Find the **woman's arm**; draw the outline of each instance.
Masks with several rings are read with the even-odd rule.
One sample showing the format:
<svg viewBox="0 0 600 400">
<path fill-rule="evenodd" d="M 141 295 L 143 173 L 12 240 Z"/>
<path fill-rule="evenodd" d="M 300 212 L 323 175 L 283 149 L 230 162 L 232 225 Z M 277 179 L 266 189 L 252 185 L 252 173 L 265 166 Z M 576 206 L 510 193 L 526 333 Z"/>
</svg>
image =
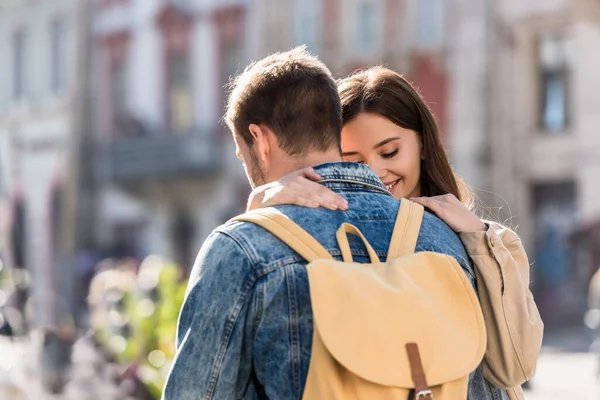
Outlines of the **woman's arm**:
<svg viewBox="0 0 600 400">
<path fill-rule="evenodd" d="M 511 230 L 493 222 L 487 222 L 488 228 L 486 232 L 464 232 L 459 235 L 474 263 L 478 286 L 478 292 L 485 319 L 488 336 L 488 343 L 484 361 L 484 376 L 494 385 L 507 388 L 519 385 L 533 377 L 543 338 L 543 323 L 529 287 L 530 272 L 528 259 L 520 238 Z"/>
<path fill-rule="evenodd" d="M 318 183 L 322 178 L 315 172 L 313 168 L 309 167 L 290 173 L 279 180 L 256 188 L 251 193 L 247 205 L 247 212 L 254 209 L 286 204 L 291 205 L 295 205 L 312 208 L 324 207 L 333 210 L 348 210 L 348 203 L 343 197 Z"/>
<path fill-rule="evenodd" d="M 487 349 L 484 360 L 484 376 L 497 387 L 509 388 L 517 386 L 530 379 L 534 374 L 541 346 L 543 333 L 543 323 L 529 287 L 529 262 L 521 241 L 516 233 L 496 223 L 482 221 L 462 204 L 455 196 L 449 195 L 416 198 L 412 200 L 428 208 L 459 234 L 474 264 L 479 297 L 486 324 L 488 339 Z"/>
</svg>

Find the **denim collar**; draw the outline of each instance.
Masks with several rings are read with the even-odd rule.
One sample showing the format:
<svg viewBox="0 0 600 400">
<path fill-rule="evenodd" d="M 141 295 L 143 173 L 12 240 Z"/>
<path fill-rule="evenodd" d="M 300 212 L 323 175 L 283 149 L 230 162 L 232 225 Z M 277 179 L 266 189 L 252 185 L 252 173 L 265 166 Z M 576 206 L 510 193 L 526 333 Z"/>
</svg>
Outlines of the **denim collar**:
<svg viewBox="0 0 600 400">
<path fill-rule="evenodd" d="M 314 167 L 314 169 L 323 179 L 319 182 L 331 189 L 340 188 L 340 184 L 343 186 L 361 186 L 364 190 L 380 192 L 392 196 L 385 186 L 369 167 L 363 164 L 347 162 L 332 163 L 322 164 Z"/>
</svg>

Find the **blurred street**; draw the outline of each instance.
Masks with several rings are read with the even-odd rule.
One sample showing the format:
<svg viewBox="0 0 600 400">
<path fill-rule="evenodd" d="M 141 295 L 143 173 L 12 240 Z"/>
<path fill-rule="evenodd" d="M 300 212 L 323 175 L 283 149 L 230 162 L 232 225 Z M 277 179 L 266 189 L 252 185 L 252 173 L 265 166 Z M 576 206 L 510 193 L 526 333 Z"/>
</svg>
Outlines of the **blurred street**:
<svg viewBox="0 0 600 400">
<path fill-rule="evenodd" d="M 590 400 L 600 400 L 600 381 L 596 379 L 596 372 L 598 368 L 598 357 L 587 352 L 592 339 L 588 331 L 582 327 L 562 330 L 558 332 L 551 332 L 546 337 L 544 347 L 540 356 L 535 378 L 530 382 L 530 390 L 526 391 L 526 400 L 569 400 L 573 399 Z"/>
<path fill-rule="evenodd" d="M 37 346 L 35 337 L 32 341 L 17 340 L 13 342 L 0 337 L 0 400 L 112 400 L 123 400 L 127 398 L 110 379 L 111 367 L 102 361 L 89 341 L 85 339 L 79 341 L 74 350 L 74 363 L 69 382 L 63 395 L 55 396 L 45 393 L 42 389 L 40 373 L 37 367 Z M 587 352 L 591 340 L 588 332 L 583 328 L 573 328 L 548 334 L 544 348 L 538 364 L 537 373 L 526 393 L 526 400 L 600 400 L 600 381 L 596 380 L 597 357 Z"/>
<path fill-rule="evenodd" d="M 536 376 L 531 383 L 531 390 L 526 392 L 526 400 L 570 400 L 574 399 L 589 400 L 595 400 L 600 399 L 600 386 L 596 378 L 597 358 L 590 354 L 584 353 L 562 353 L 544 352 L 540 357 Z"/>
<path fill-rule="evenodd" d="M 111 378 L 115 375 L 114 367 L 104 362 L 94 348 L 90 341 L 86 339 L 80 339 L 73 349 L 73 365 L 68 377 L 69 381 L 62 395 L 53 395 L 44 390 L 42 383 L 42 377 L 40 367 L 40 341 L 35 336 L 30 339 L 17 339 L 13 341 L 0 337 L 0 400 L 92 400 L 96 399 L 111 400 L 124 400 L 128 399 Z"/>
</svg>

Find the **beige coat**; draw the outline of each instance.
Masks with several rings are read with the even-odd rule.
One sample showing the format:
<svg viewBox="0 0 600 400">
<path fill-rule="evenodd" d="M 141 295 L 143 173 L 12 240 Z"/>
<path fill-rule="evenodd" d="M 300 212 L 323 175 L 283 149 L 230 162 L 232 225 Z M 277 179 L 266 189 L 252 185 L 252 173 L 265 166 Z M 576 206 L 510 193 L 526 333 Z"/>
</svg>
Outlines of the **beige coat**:
<svg viewBox="0 0 600 400">
<path fill-rule="evenodd" d="M 482 232 L 461 233 L 460 236 L 474 264 L 478 287 L 479 296 L 485 320 L 488 338 L 487 348 L 484 360 L 484 375 L 490 382 L 499 387 L 508 388 L 511 399 L 525 399 L 520 385 L 533 377 L 542 342 L 543 332 L 543 324 L 529 287 L 530 272 L 528 259 L 520 239 L 515 232 L 496 223 L 486 221 L 489 230 Z"/>
</svg>

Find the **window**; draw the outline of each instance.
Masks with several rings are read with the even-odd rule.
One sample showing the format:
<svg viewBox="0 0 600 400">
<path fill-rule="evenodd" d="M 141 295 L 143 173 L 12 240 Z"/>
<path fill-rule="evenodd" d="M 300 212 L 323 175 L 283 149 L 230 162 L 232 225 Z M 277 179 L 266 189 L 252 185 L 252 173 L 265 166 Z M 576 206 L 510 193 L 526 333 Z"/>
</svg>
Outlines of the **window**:
<svg viewBox="0 0 600 400">
<path fill-rule="evenodd" d="M 169 60 L 169 115 L 171 132 L 178 134 L 182 134 L 189 133 L 193 123 L 192 97 L 191 93 L 190 68 L 188 54 L 184 52 L 180 52 L 171 56 Z"/>
<path fill-rule="evenodd" d="M 141 248 L 139 244 L 139 239 L 143 230 L 144 226 L 138 222 L 126 221 L 117 223 L 112 228 L 112 234 L 113 240 L 111 244 L 111 251 L 113 256 L 121 258 L 128 257 L 137 258 L 142 255 Z"/>
<path fill-rule="evenodd" d="M 62 250 L 60 241 L 61 237 L 63 217 L 63 203 L 64 199 L 61 187 L 55 187 L 52 191 L 51 196 L 50 213 L 51 225 L 50 229 L 52 234 L 51 235 L 52 250 L 55 256 L 55 257 L 59 257 Z M 54 259 L 58 262 L 58 258 Z"/>
<path fill-rule="evenodd" d="M 443 0 L 418 0 L 417 35 L 417 43 L 421 46 L 436 46 L 441 44 L 443 40 L 444 16 Z"/>
<path fill-rule="evenodd" d="M 579 224 L 577 204 L 577 185 L 572 181 L 564 182 L 547 182 L 532 185 L 532 213 L 534 217 L 533 226 L 535 250 L 531 257 L 533 261 L 532 270 L 535 276 L 533 289 L 536 295 L 544 294 L 548 298 L 554 298 L 554 302 L 541 302 L 540 311 L 543 321 L 553 323 L 566 320 L 567 314 L 573 311 L 572 304 L 584 304 L 588 280 L 578 282 L 577 271 L 582 267 L 574 262 L 573 242 L 569 237 Z M 569 298 L 564 298 L 564 288 L 574 289 L 567 292 L 574 294 Z"/>
<path fill-rule="evenodd" d="M 129 136 L 131 133 L 131 119 L 127 109 L 128 103 L 128 96 L 130 87 L 129 76 L 129 33 L 122 32 L 108 35 L 102 40 L 108 68 L 107 75 L 108 79 L 107 90 L 108 98 L 107 104 L 109 109 L 110 119 L 110 127 L 113 131 L 113 135 L 118 136 Z"/>
<path fill-rule="evenodd" d="M 68 64 L 67 37 L 66 25 L 64 21 L 65 20 L 57 19 L 52 22 L 50 30 L 51 52 L 51 90 L 55 93 L 59 92 L 65 88 L 67 84 L 67 68 Z"/>
<path fill-rule="evenodd" d="M 541 92 L 540 123 L 543 130 L 549 134 L 557 134 L 562 132 L 567 128 L 568 122 L 568 58 L 566 42 L 565 38 L 561 36 L 545 36 L 538 42 L 538 60 Z"/>
<path fill-rule="evenodd" d="M 124 113 L 126 106 L 126 67 L 124 62 L 115 63 L 112 68 L 111 79 L 111 91 L 112 97 L 111 102 L 113 109 L 113 114 L 116 120 L 117 118 Z"/>
<path fill-rule="evenodd" d="M 23 313 L 29 296 L 27 274 L 24 272 L 28 269 L 27 262 L 28 255 L 27 248 L 27 243 L 28 239 L 27 234 L 27 211 L 23 201 L 18 201 L 14 204 L 13 213 L 13 218 L 11 230 L 11 239 L 12 261 L 14 266 L 19 273 L 15 275 L 15 306 Z"/>
<path fill-rule="evenodd" d="M 232 40 L 224 45 L 223 56 L 223 66 L 225 74 L 225 84 L 229 82 L 230 78 L 234 76 L 239 72 L 241 60 L 241 51 L 240 46 L 238 40 Z"/>
<path fill-rule="evenodd" d="M 125 3 L 129 0 L 101 0 L 100 3 L 100 7 L 108 8 L 109 7 L 116 5 L 123 4 L 121 3 Z"/>
<path fill-rule="evenodd" d="M 194 245 L 193 240 L 196 233 L 196 228 L 193 223 L 193 217 L 185 210 L 181 209 L 177 209 L 171 223 L 171 229 L 170 236 L 175 260 L 183 269 L 187 276 L 190 271 L 190 267 L 193 263 Z"/>
<path fill-rule="evenodd" d="M 371 1 L 363 1 L 358 4 L 357 27 L 357 39 L 359 48 L 364 51 L 367 50 L 373 50 L 375 43 L 375 4 Z"/>
<path fill-rule="evenodd" d="M 25 69 L 26 37 L 26 33 L 22 30 L 18 30 L 13 34 L 12 41 L 13 67 L 13 86 L 12 91 L 13 99 L 17 100 L 22 99 L 25 95 L 26 90 L 25 85 Z"/>
<path fill-rule="evenodd" d="M 318 44 L 318 39 L 320 36 L 320 19 L 319 0 L 295 0 L 295 29 L 296 43 L 299 45 L 305 44 L 309 49 L 316 52 Z"/>
<path fill-rule="evenodd" d="M 23 201 L 18 201 L 14 204 L 13 213 L 14 217 L 12 223 L 11 239 L 13 263 L 16 268 L 26 268 L 27 238 L 26 232 L 27 224 L 26 209 Z"/>
<path fill-rule="evenodd" d="M 235 38 L 236 39 L 232 39 L 224 43 L 221 49 L 222 77 L 221 86 L 224 87 L 229 83 L 231 78 L 235 76 L 239 72 L 241 64 L 241 50 L 239 42 L 239 39 Z M 223 94 L 222 99 L 224 103 L 223 105 L 225 108 L 227 101 L 227 96 Z"/>
</svg>

